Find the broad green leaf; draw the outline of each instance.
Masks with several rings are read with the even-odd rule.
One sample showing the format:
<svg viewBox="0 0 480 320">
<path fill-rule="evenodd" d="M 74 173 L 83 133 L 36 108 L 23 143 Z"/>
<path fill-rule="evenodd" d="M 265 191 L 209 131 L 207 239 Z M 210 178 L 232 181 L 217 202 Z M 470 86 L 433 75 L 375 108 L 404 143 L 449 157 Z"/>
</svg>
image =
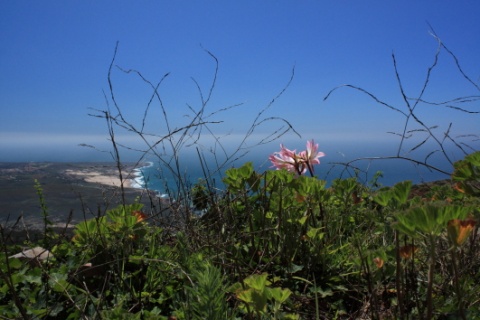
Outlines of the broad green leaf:
<svg viewBox="0 0 480 320">
<path fill-rule="evenodd" d="M 67 274 L 55 273 L 51 273 L 49 276 L 49 284 L 54 291 L 57 292 L 64 292 L 70 285 L 70 284 L 67 280 Z"/>
<path fill-rule="evenodd" d="M 455 181 L 463 181 L 471 178 L 473 174 L 473 171 L 471 167 L 468 163 L 463 160 L 458 162 L 457 161 L 454 165 L 455 170 L 452 175 L 452 179 Z"/>
<path fill-rule="evenodd" d="M 260 292 L 256 290 L 253 290 L 251 294 L 251 296 L 255 310 L 259 311 L 264 312 L 266 311 L 267 301 L 267 296 L 264 292 Z"/>
<path fill-rule="evenodd" d="M 454 219 L 458 219 L 462 220 L 466 218 L 474 209 L 470 207 L 464 206 L 445 206 L 444 208 L 443 206 L 444 214 L 443 212 L 444 219 L 444 223 L 446 223 L 450 220 Z"/>
<path fill-rule="evenodd" d="M 377 193 L 374 197 L 374 201 L 384 207 L 388 206 L 389 203 L 393 196 L 391 189 L 387 189 L 389 190 L 382 190 Z"/>
<path fill-rule="evenodd" d="M 15 269 L 20 269 L 22 267 L 22 263 L 20 259 L 14 258 L 12 258 L 8 260 L 10 268 Z"/>
<path fill-rule="evenodd" d="M 252 293 L 254 292 L 254 289 L 251 288 L 249 289 L 237 292 L 237 298 L 242 301 L 248 303 L 252 303 L 253 301 Z"/>
<path fill-rule="evenodd" d="M 415 232 L 416 228 L 416 224 L 414 220 L 413 222 L 412 219 L 409 214 L 409 212 L 403 212 L 396 215 L 397 223 L 394 224 L 393 227 L 401 232 L 405 234 L 413 237 L 417 234 Z"/>
<path fill-rule="evenodd" d="M 4 286 L 0 286 L 0 294 L 1 292 L 0 298 L 4 298 L 1 296 L 4 296 L 8 291 L 9 293 L 9 286 L 8 288 L 7 284 L 2 285 Z"/>
<path fill-rule="evenodd" d="M 292 293 L 288 288 L 286 288 L 284 289 L 276 287 L 278 288 L 269 288 L 269 292 L 271 297 L 272 298 L 276 301 L 282 304 L 287 300 Z"/>
<path fill-rule="evenodd" d="M 287 269 L 287 272 L 292 273 L 292 274 L 300 271 L 304 269 L 304 267 L 300 265 L 297 265 L 292 263 Z"/>
<path fill-rule="evenodd" d="M 467 207 L 426 204 L 422 206 L 412 208 L 396 216 L 398 223 L 394 227 L 398 230 L 408 235 L 413 236 L 417 233 L 437 235 L 444 231 L 445 228 L 448 221 L 452 219 L 463 219 L 467 216 L 471 209 Z"/>
<path fill-rule="evenodd" d="M 227 290 L 229 292 L 235 293 L 240 291 L 243 290 L 242 284 L 238 282 L 230 286 Z"/>
<path fill-rule="evenodd" d="M 323 228 L 315 228 L 311 227 L 307 232 L 307 236 L 312 239 L 316 238 L 318 235 L 318 239 L 322 239 L 323 238 L 325 234 L 321 232 L 318 232 Z"/>
<path fill-rule="evenodd" d="M 411 189 L 412 183 L 411 181 L 403 181 L 399 183 L 398 183 L 392 188 L 393 196 L 400 204 L 404 204 L 407 202 L 409 194 Z"/>
<path fill-rule="evenodd" d="M 42 272 L 40 268 L 33 268 L 29 273 L 25 275 L 25 280 L 30 283 L 41 284 L 42 282 Z"/>
<path fill-rule="evenodd" d="M 268 273 L 264 273 L 259 275 L 257 274 L 252 275 L 248 277 L 244 280 L 244 283 L 249 287 L 259 291 L 263 291 L 267 283 L 267 279 Z"/>
<path fill-rule="evenodd" d="M 319 293 L 321 298 L 325 298 L 331 296 L 333 296 L 333 291 L 329 288 L 325 290 L 324 290 L 320 287 L 316 287 L 316 288 L 311 290 L 313 294 L 314 293 Z"/>
<path fill-rule="evenodd" d="M 307 220 L 308 218 L 308 216 L 305 216 L 301 217 L 299 220 L 298 218 L 298 223 L 303 226 Z"/>
<path fill-rule="evenodd" d="M 249 179 L 253 172 L 254 172 L 253 165 L 251 162 L 248 162 L 238 169 L 238 171 L 239 177 L 242 179 Z"/>
<path fill-rule="evenodd" d="M 472 153 L 465 157 L 465 160 L 472 164 L 473 166 L 480 167 L 480 151 L 479 151 Z"/>
</svg>

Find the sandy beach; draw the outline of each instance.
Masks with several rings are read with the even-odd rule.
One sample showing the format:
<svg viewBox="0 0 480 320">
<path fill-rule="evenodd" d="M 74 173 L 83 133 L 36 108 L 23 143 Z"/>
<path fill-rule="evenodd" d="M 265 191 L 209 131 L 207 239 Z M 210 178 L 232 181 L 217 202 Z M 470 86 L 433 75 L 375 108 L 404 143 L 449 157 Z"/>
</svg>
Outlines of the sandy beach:
<svg viewBox="0 0 480 320">
<path fill-rule="evenodd" d="M 106 186 L 117 187 L 121 187 L 121 182 L 119 176 L 115 172 L 107 171 L 102 172 L 98 170 L 94 169 L 69 169 L 65 170 L 65 175 L 72 177 L 82 179 L 86 182 L 91 183 L 96 183 L 101 184 Z M 124 188 L 133 188 L 134 179 L 135 177 L 131 174 L 123 177 L 123 184 Z"/>
<path fill-rule="evenodd" d="M 120 181 L 115 164 L 111 163 L 0 163 L 0 204 L 3 210 L 0 214 L 0 224 L 12 225 L 19 217 L 23 217 L 28 225 L 35 225 L 41 221 L 40 197 L 34 185 L 38 184 L 41 188 L 41 195 L 47 206 L 51 220 L 55 222 L 64 222 L 72 212 L 74 221 L 80 221 L 98 214 L 99 210 L 104 211 L 119 204 L 122 200 L 119 193 Z M 124 191 L 128 202 L 133 202 L 139 196 L 143 195 L 145 190 L 134 188 L 135 164 L 123 166 L 124 182 Z"/>
<path fill-rule="evenodd" d="M 0 226 L 6 231 L 5 236 L 13 241 L 24 241 L 29 233 L 31 238 L 36 234 L 40 235 L 44 225 L 42 213 L 43 209 L 41 205 L 42 201 L 46 205 L 49 220 L 53 223 L 51 227 L 60 234 L 72 229 L 72 226 L 81 221 L 103 215 L 110 209 L 114 208 L 122 203 L 123 199 L 128 203 L 140 202 L 144 204 L 146 212 L 154 213 L 157 218 L 166 215 L 165 208 L 171 205 L 169 199 L 157 198 L 155 192 L 149 192 L 144 189 L 134 187 L 138 164 L 126 164 L 122 167 L 124 178 L 124 198 L 119 190 L 120 182 L 117 169 L 114 163 L 54 163 L 50 162 L 38 163 L 0 163 L 0 205 L 3 209 L 0 213 Z"/>
</svg>

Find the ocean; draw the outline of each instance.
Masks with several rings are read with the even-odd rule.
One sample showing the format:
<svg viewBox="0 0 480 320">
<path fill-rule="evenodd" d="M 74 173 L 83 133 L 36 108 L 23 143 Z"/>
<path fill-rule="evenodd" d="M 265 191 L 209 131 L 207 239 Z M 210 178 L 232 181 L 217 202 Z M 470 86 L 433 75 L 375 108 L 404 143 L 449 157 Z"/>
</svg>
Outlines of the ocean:
<svg viewBox="0 0 480 320">
<path fill-rule="evenodd" d="M 340 152 L 327 153 L 325 157 L 320 158 L 322 164 L 315 166 L 315 177 L 327 181 L 327 186 L 331 184 L 334 179 L 357 176 L 360 183 L 369 185 L 377 172 L 383 173 L 376 182 L 384 186 L 392 186 L 400 181 L 409 180 L 415 183 L 420 183 L 450 178 L 448 174 L 429 169 L 421 165 L 417 165 L 411 161 L 399 159 L 380 159 L 392 155 L 389 149 L 377 146 L 377 153 L 370 149 L 363 152 L 355 151 L 348 155 Z M 256 171 L 261 173 L 267 170 L 275 170 L 268 159 L 268 155 L 276 149 L 264 149 L 248 154 L 242 158 L 229 163 L 216 172 L 217 165 L 212 165 L 213 161 L 202 167 L 198 156 L 188 155 L 180 156 L 179 159 L 186 159 L 179 162 L 178 171 L 172 172 L 164 161 L 150 159 L 142 166 L 135 169 L 135 180 L 134 187 L 154 190 L 160 197 L 167 197 L 176 193 L 180 187 L 177 176 L 181 176 L 187 187 L 191 186 L 207 176 L 217 189 L 225 189 L 222 179 L 227 168 L 239 167 L 248 162 L 252 162 Z M 428 163 L 450 174 L 453 170 L 452 165 L 440 153 L 431 157 Z M 373 155 L 379 158 L 354 161 L 350 166 L 354 166 L 359 170 L 341 165 L 359 158 Z M 413 160 L 423 161 L 425 154 L 410 155 Z M 459 160 L 464 157 L 459 153 L 451 156 L 455 160 Z"/>
<path fill-rule="evenodd" d="M 203 149 L 202 164 L 196 146 L 182 149 L 179 155 L 178 169 L 173 173 L 169 168 L 177 168 L 167 150 L 160 158 L 151 156 L 147 157 L 137 153 L 122 155 L 122 160 L 130 169 L 132 163 L 141 162 L 133 171 L 135 176 L 134 187 L 153 191 L 163 198 L 176 198 L 179 188 L 189 189 L 202 178 L 209 177 L 210 187 L 225 190 L 222 180 L 229 168 L 242 166 L 245 162 L 252 162 L 258 174 L 270 170 L 275 170 L 268 159 L 269 155 L 280 149 L 278 142 L 252 148 L 250 152 L 241 157 L 242 153 L 234 153 L 233 160 L 220 165 L 220 157 L 214 157 L 210 149 Z M 429 170 L 410 161 L 397 159 L 369 160 L 354 160 L 364 157 L 386 157 L 395 155 L 397 145 L 390 143 L 361 143 L 320 142 L 320 150 L 327 156 L 320 158 L 322 164 L 315 166 L 316 177 L 326 181 L 328 187 L 334 179 L 355 176 L 356 172 L 351 168 L 346 168 L 343 164 L 349 163 L 358 167 L 358 179 L 362 184 L 369 185 L 376 172 L 381 171 L 383 176 L 378 178 L 378 183 L 385 186 L 392 186 L 401 181 L 408 180 L 417 183 L 448 179 L 453 167 L 439 151 L 429 158 L 430 164 L 444 170 L 447 174 Z M 90 154 L 83 154 L 80 158 L 75 153 L 62 150 L 63 152 L 44 152 L 36 154 L 25 151 L 18 157 L 9 162 L 37 162 L 40 169 L 44 163 L 55 163 L 51 167 L 47 166 L 39 171 L 43 176 L 37 177 L 44 188 L 49 211 L 56 220 L 64 222 L 73 208 L 75 222 L 85 218 L 84 202 L 78 200 L 78 194 L 68 192 L 73 188 L 66 184 L 69 180 L 62 179 L 56 170 L 75 167 L 75 163 L 82 163 L 83 167 L 100 163 L 102 167 L 114 164 L 109 154 L 94 151 Z M 5 219 L 9 216 L 14 221 L 20 214 L 28 218 L 32 225 L 36 225 L 41 216 L 38 204 L 38 198 L 33 187 L 33 177 L 29 171 L 23 170 L 12 188 L 11 174 L 6 174 L 3 183 L 2 196 L 0 201 L 5 209 L 0 218 Z M 75 188 L 80 188 L 84 199 L 88 199 L 89 212 L 95 213 L 99 204 L 104 203 L 103 194 L 88 186 L 76 185 Z M 426 155 L 435 148 L 426 145 L 425 152 L 411 152 L 409 157 L 421 162 Z M 286 147 L 300 151 L 305 149 L 305 142 L 303 141 L 285 142 Z M 464 159 L 464 154 L 449 151 L 449 156 L 453 161 Z M 137 192 L 131 192 L 132 198 L 136 196 Z M 233 154 L 228 150 L 226 154 Z M 186 183 L 180 186 L 180 182 Z"/>
</svg>

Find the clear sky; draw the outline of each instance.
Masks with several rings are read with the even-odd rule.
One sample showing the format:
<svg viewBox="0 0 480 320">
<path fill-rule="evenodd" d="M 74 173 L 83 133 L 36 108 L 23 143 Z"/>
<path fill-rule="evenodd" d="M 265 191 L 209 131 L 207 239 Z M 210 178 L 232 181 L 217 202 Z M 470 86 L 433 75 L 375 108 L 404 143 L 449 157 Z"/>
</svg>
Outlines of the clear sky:
<svg viewBox="0 0 480 320">
<path fill-rule="evenodd" d="M 82 143 L 100 145 L 106 141 L 106 127 L 104 122 L 88 115 L 94 109 L 107 109 L 104 92 L 108 94 L 107 72 L 118 40 L 116 64 L 125 69 L 136 69 L 155 84 L 169 72 L 159 91 L 173 128 L 185 125 L 192 114 L 187 105 L 198 110 L 201 100 L 192 76 L 207 95 L 215 69 L 215 62 L 204 49 L 215 55 L 219 62 L 217 83 L 206 113 L 237 104 L 241 106 L 209 118 L 223 123 L 211 127 L 218 133 L 226 132 L 235 137 L 243 135 L 258 113 L 283 89 L 295 69 L 293 81 L 285 92 L 261 117 L 281 117 L 288 120 L 303 137 L 285 136 L 303 146 L 306 139 L 314 138 L 326 153 L 347 152 L 336 147 L 343 142 L 355 142 L 358 149 L 367 149 L 376 142 L 396 138 L 386 131 L 400 132 L 405 124 L 400 114 L 378 104 L 364 94 L 348 88 L 337 89 L 326 101 L 322 100 L 332 88 L 342 84 L 351 84 L 369 91 L 384 101 L 406 112 L 395 76 L 392 59 L 394 53 L 407 97 L 418 97 L 438 46 L 436 40 L 429 34 L 430 26 L 456 56 L 467 75 L 478 85 L 480 81 L 480 2 L 476 0 L 334 1 L 117 1 L 0 1 L 0 161 L 50 160 L 61 155 L 68 160 L 87 160 L 93 150 L 77 146 Z M 460 75 L 451 56 L 443 49 L 423 99 L 433 102 L 441 102 L 463 96 L 480 95 L 479 90 Z M 138 125 L 152 92 L 137 76 L 114 69 L 112 80 L 119 104 L 129 120 Z M 446 108 L 423 105 L 417 111 L 429 125 L 439 125 L 438 132 L 445 131 L 449 122 L 453 122 L 452 133 L 456 135 L 471 133 L 480 135 L 479 114 L 465 115 Z M 157 103 L 149 119 L 148 129 L 158 134 L 166 132 Z M 479 100 L 459 105 L 475 112 L 480 111 Z M 260 134 L 275 130 L 273 125 L 265 125 L 255 132 Z"/>
</svg>

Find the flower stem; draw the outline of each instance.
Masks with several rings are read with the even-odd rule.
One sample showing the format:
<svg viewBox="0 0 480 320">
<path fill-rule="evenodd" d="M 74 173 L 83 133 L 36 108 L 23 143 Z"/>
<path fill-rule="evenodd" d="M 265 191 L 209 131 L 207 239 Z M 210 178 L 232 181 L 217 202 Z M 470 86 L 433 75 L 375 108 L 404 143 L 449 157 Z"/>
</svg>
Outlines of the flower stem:
<svg viewBox="0 0 480 320">
<path fill-rule="evenodd" d="M 430 261 L 428 275 L 428 284 L 426 301 L 427 305 L 427 315 L 426 319 L 432 319 L 433 309 L 432 299 L 433 285 L 433 281 L 435 262 L 435 238 L 431 233 L 429 237 L 430 242 L 430 246 L 429 251 Z"/>
<path fill-rule="evenodd" d="M 454 245 L 451 249 L 452 257 L 452 262 L 454 274 L 454 281 L 457 298 L 458 308 L 458 312 L 461 319 L 466 320 L 466 318 L 463 306 L 463 301 L 460 286 L 458 273 L 457 262 L 458 259 L 456 247 Z"/>
<path fill-rule="evenodd" d="M 403 296 L 404 292 L 403 288 L 402 273 L 401 262 L 399 250 L 400 244 L 399 239 L 399 235 L 398 231 L 395 231 L 395 235 L 396 255 L 396 286 L 398 305 L 400 315 L 400 319 L 404 319 L 404 307 Z"/>
</svg>

